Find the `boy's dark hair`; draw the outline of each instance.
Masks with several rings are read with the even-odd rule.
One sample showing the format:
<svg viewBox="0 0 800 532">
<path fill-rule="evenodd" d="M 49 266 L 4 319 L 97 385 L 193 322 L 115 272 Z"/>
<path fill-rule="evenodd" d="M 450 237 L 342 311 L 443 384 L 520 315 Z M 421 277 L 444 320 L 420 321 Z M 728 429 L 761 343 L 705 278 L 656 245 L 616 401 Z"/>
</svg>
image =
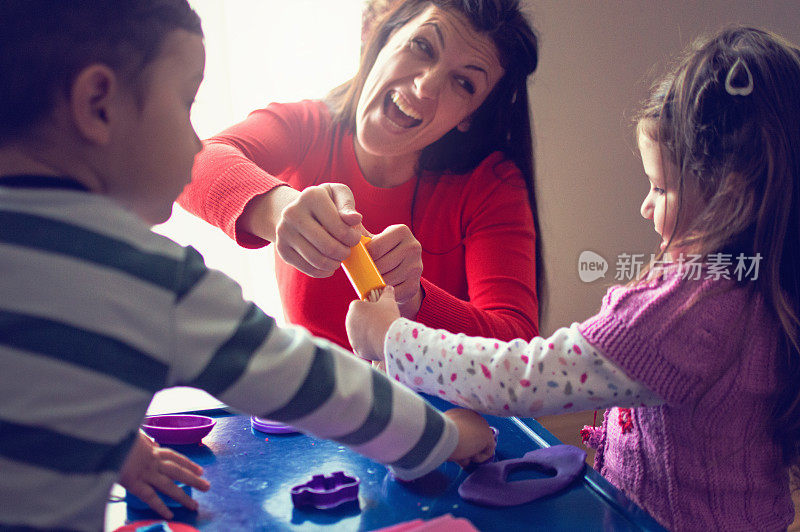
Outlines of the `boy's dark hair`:
<svg viewBox="0 0 800 532">
<path fill-rule="evenodd" d="M 66 95 L 75 76 L 93 62 L 105 64 L 136 86 L 141 70 L 157 56 L 167 34 L 176 29 L 181 29 L 202 35 L 200 19 L 185 0 L 0 0 L 0 146 L 23 137 L 51 113 L 59 94 Z"/>
</svg>

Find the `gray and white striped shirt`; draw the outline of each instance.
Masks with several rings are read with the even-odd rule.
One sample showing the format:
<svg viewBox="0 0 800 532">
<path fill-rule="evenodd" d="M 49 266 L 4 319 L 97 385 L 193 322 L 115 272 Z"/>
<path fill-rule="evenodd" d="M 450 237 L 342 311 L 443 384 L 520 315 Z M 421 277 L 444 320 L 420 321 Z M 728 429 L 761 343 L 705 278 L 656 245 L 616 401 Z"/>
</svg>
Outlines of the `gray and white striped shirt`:
<svg viewBox="0 0 800 532">
<path fill-rule="evenodd" d="M 256 306 L 242 299 L 240 287 L 223 274 L 206 268 L 199 253 L 152 232 L 144 222 L 104 197 L 81 191 L 34 187 L 12 188 L 0 185 L 0 530 L 16 526 L 98 531 L 102 526 L 105 502 L 153 394 L 164 387 L 186 385 L 204 389 L 235 409 L 285 422 L 320 437 L 336 440 L 372 459 L 390 465 L 399 478 L 414 478 L 434 469 L 451 454 L 458 439 L 456 427 L 422 399 L 342 349 L 299 328 L 280 328 Z"/>
</svg>

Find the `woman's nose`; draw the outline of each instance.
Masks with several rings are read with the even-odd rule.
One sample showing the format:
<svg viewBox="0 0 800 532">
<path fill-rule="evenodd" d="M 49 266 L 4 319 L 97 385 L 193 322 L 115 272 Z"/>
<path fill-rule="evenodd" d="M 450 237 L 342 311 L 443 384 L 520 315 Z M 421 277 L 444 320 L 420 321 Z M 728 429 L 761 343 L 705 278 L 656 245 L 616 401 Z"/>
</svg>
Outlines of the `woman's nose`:
<svg viewBox="0 0 800 532">
<path fill-rule="evenodd" d="M 419 98 L 433 98 L 437 96 L 441 88 L 443 76 L 439 69 L 432 67 L 426 69 L 415 77 L 414 84 L 416 93 Z"/>
</svg>

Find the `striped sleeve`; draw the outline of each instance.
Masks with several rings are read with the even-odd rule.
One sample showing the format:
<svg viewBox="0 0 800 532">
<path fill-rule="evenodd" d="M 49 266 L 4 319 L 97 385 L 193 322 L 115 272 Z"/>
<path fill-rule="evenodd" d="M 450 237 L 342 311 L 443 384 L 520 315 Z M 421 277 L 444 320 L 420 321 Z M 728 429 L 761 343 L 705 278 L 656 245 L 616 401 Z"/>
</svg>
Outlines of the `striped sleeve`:
<svg viewBox="0 0 800 532">
<path fill-rule="evenodd" d="M 311 336 L 304 328 L 279 326 L 256 306 L 244 300 L 237 284 L 219 272 L 207 269 L 205 275 L 197 275 L 198 266 L 190 263 L 199 259 L 189 254 L 185 274 L 192 279 L 191 286 L 177 303 L 175 312 L 176 350 L 170 384 L 188 385 L 206 390 L 234 408 L 287 423 L 316 436 L 337 441 L 374 460 L 391 466 L 399 478 L 412 479 L 429 472 L 448 458 L 457 444 L 458 436 L 455 426 L 421 398 L 334 344 Z"/>
<path fill-rule="evenodd" d="M 166 384 L 170 367 L 166 344 L 169 336 L 165 318 L 177 296 L 172 289 L 180 256 L 144 227 L 107 202 L 82 193 L 5 191 L 0 192 L 0 325 L 0 501 L 0 528 L 99 530 L 102 521 L 107 495 L 133 442 L 141 419 L 154 392 Z"/>
<path fill-rule="evenodd" d="M 258 308 L 242 299 L 240 287 L 221 274 L 207 269 L 198 253 L 153 233 L 142 221 L 101 196 L 70 191 L 6 190 L 0 186 L 0 338 L 0 502 L 0 529 L 97 531 L 101 528 L 108 493 L 132 444 L 154 391 L 177 384 L 190 384 L 206 389 L 235 407 L 256 414 L 273 414 L 319 436 L 336 439 L 369 457 L 395 467 L 400 478 L 412 478 L 434 468 L 450 455 L 457 441 L 456 428 L 414 394 L 374 372 L 346 352 L 315 339 L 302 329 L 281 329 Z"/>
</svg>

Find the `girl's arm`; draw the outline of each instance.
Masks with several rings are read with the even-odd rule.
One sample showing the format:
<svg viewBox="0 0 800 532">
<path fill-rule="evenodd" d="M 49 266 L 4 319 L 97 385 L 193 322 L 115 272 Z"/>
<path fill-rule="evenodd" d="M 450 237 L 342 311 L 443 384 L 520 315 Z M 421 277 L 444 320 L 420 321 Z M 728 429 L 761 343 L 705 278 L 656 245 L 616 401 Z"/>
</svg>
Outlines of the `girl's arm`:
<svg viewBox="0 0 800 532">
<path fill-rule="evenodd" d="M 453 403 L 494 415 L 530 417 L 613 406 L 631 406 L 660 404 L 661 400 L 627 375 L 583 338 L 576 324 L 559 330 L 549 338 L 536 337 L 530 343 L 519 339 L 508 342 L 433 329 L 400 317 L 391 290 L 388 286 L 377 302 L 352 301 L 345 321 L 351 346 L 362 356 L 374 360 L 385 359 L 388 375 L 413 389 L 442 397 Z"/>
<path fill-rule="evenodd" d="M 529 343 L 519 339 L 507 342 L 432 329 L 400 317 L 391 324 L 385 337 L 387 374 L 415 390 L 440 396 L 451 402 L 492 415 L 530 417 L 617 406 L 634 406 L 658 404 L 662 401 L 640 384 L 633 380 L 582 337 L 575 323 L 570 328 L 561 328 L 548 338 L 536 337 Z"/>
</svg>

